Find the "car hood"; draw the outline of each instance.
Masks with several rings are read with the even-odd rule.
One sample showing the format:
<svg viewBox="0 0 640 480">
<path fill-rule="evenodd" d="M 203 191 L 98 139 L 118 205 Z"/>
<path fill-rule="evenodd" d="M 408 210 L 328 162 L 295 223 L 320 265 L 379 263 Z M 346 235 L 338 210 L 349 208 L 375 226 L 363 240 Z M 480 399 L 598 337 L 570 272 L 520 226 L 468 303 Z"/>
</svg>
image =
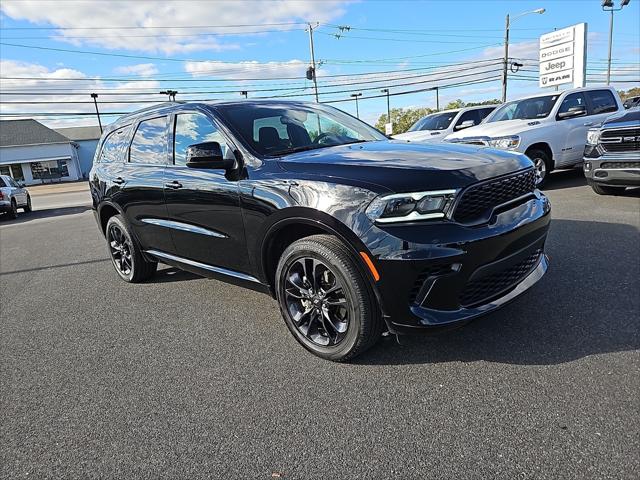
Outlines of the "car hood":
<svg viewBox="0 0 640 480">
<path fill-rule="evenodd" d="M 351 183 L 362 182 L 363 186 L 376 185 L 394 192 L 418 191 L 435 189 L 460 188 L 479 181 L 513 172 L 531 166 L 531 161 L 523 155 L 479 146 L 443 144 L 425 144 L 396 141 L 377 141 L 331 147 L 288 155 L 279 160 L 280 167 L 287 171 L 306 175 L 321 176 L 332 181 L 342 178 L 349 179 Z"/>
<path fill-rule="evenodd" d="M 508 120 L 481 124 L 477 126 L 471 127 L 462 131 L 453 133 L 447 136 L 446 140 L 458 139 L 484 136 L 491 137 L 496 137 L 520 134 L 520 133 L 544 127 L 547 124 L 541 120 L 526 120 L 518 119 L 516 120 Z"/>
<path fill-rule="evenodd" d="M 421 130 L 419 131 L 407 132 L 393 136 L 394 139 L 403 140 L 426 142 L 433 142 L 442 141 L 446 135 L 445 131 L 439 130 Z"/>
<path fill-rule="evenodd" d="M 617 126 L 634 126 L 640 123 L 640 108 L 633 108 L 633 109 L 622 111 L 607 117 L 603 123 L 603 127 L 607 127 L 609 128 Z"/>
</svg>

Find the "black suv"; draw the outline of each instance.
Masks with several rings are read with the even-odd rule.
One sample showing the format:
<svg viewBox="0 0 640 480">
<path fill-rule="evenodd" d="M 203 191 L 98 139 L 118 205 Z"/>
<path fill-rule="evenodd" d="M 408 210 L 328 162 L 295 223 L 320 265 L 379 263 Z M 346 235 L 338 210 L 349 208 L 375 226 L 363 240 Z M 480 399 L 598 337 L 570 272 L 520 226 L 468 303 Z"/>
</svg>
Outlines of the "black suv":
<svg viewBox="0 0 640 480">
<path fill-rule="evenodd" d="M 534 285 L 548 269 L 544 246 L 550 220 L 550 206 L 545 196 L 534 187 L 536 178 L 532 163 L 526 156 L 477 146 L 410 144 L 392 141 L 368 125 L 332 107 L 300 102 L 264 101 L 208 103 L 173 103 L 150 108 L 121 118 L 105 132 L 98 146 L 90 180 L 95 216 L 104 235 L 117 273 L 127 282 L 140 282 L 153 275 L 159 262 L 269 293 L 277 299 L 287 326 L 302 345 L 320 357 L 340 361 L 350 359 L 374 344 L 385 330 L 393 334 L 427 331 L 462 323 L 500 307 Z"/>
</svg>

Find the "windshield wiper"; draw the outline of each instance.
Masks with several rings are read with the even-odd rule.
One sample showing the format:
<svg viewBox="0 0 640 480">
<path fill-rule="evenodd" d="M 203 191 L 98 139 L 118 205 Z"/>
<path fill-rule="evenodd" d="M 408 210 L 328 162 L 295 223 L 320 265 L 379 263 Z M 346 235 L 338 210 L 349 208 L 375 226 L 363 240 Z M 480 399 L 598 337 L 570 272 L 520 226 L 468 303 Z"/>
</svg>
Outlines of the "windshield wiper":
<svg viewBox="0 0 640 480">
<path fill-rule="evenodd" d="M 331 144 L 313 144 L 295 147 L 272 153 L 271 156 L 277 156 L 290 154 L 300 152 L 330 147 L 345 145 L 353 144 L 358 143 L 367 142 L 367 140 L 355 140 L 350 142 Z"/>
</svg>

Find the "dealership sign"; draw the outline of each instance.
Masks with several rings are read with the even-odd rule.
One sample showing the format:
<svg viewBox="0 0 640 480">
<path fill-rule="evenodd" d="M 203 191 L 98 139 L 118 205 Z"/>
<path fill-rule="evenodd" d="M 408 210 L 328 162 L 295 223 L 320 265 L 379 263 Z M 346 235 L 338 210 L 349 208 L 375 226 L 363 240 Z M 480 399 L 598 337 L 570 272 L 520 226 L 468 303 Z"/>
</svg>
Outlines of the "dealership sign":
<svg viewBox="0 0 640 480">
<path fill-rule="evenodd" d="M 573 26 L 545 34 L 540 37 L 539 47 L 539 87 L 550 87 L 568 83 L 572 83 L 575 88 L 585 86 L 586 72 L 586 44 L 587 26 L 585 22 Z"/>
</svg>

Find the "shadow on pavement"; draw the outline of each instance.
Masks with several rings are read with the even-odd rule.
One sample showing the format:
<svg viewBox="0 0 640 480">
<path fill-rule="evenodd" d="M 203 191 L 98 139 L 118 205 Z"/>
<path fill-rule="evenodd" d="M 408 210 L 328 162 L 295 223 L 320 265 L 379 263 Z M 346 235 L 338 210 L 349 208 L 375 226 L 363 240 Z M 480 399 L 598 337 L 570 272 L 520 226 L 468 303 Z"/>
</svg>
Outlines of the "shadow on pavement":
<svg viewBox="0 0 640 480">
<path fill-rule="evenodd" d="M 542 190 L 547 191 L 558 190 L 568 188 L 574 188 L 588 185 L 581 168 L 576 168 L 569 170 L 560 170 L 551 173 L 548 178 L 547 183 Z M 615 196 L 626 197 L 636 197 L 640 196 L 640 188 L 634 187 L 636 188 L 628 188 Z M 594 191 L 593 195 L 598 196 Z"/>
<path fill-rule="evenodd" d="M 23 269 L 3 272 L 0 272 L 0 276 L 14 274 L 30 272 L 35 272 L 44 270 L 62 268 L 97 263 L 107 262 L 111 261 L 107 258 L 102 259 L 97 259 L 78 262 L 73 262 L 69 263 L 52 265 L 30 268 Z"/>
<path fill-rule="evenodd" d="M 0 225 L 9 225 L 25 223 L 33 220 L 52 217 L 63 216 L 81 213 L 91 209 L 91 205 L 83 205 L 81 206 L 77 206 L 36 210 L 29 213 L 24 213 L 20 209 L 17 219 L 10 219 L 8 215 L 0 215 Z"/>
<path fill-rule="evenodd" d="M 554 220 L 547 249 L 551 262 L 547 275 L 529 291 L 501 310 L 478 319 L 465 327 L 431 336 L 402 336 L 398 345 L 394 337 L 387 337 L 371 350 L 356 359 L 355 364 L 404 364 L 483 361 L 523 365 L 540 365 L 565 363 L 588 356 L 612 352 L 631 351 L 640 348 L 640 299 L 639 292 L 640 266 L 637 259 L 639 236 L 637 228 L 627 225 L 567 220 Z"/>
</svg>

